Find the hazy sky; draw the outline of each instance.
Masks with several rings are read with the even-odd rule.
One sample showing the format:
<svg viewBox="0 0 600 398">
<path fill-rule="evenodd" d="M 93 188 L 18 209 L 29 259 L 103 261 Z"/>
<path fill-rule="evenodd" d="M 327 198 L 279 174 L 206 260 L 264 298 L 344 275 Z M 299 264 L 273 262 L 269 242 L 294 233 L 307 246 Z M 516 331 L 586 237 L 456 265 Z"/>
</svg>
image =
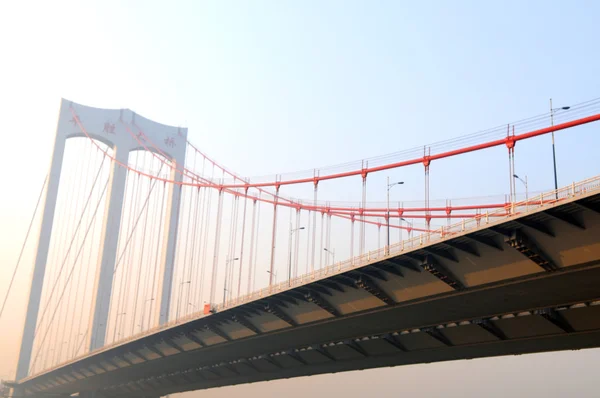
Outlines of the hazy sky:
<svg viewBox="0 0 600 398">
<path fill-rule="evenodd" d="M 189 127 L 189 139 L 223 164 L 248 176 L 307 169 L 380 155 L 470 133 L 548 111 L 548 98 L 553 97 L 557 107 L 599 97 L 600 58 L 595 50 L 600 32 L 600 3 L 589 1 L 420 2 L 388 1 L 224 1 L 120 2 L 107 0 L 95 2 L 1 1 L 0 6 L 0 119 L 3 128 L 2 187 L 0 198 L 0 295 L 4 295 L 37 194 L 48 167 L 61 96 L 83 104 L 109 108 L 127 107 L 162 123 Z M 326 395 L 323 391 L 337 391 L 350 396 L 394 392 L 423 396 L 456 395 L 474 397 L 485 391 L 490 397 L 503 396 L 504 390 L 515 395 L 564 396 L 568 390 L 590 398 L 597 378 L 590 370 L 600 365 L 598 350 L 405 367 L 259 384 L 207 392 L 202 397 L 224 397 L 242 390 L 258 395 Z M 490 159 L 506 159 L 503 151 L 446 162 L 443 170 L 432 168 L 432 198 L 452 198 L 507 193 L 506 163 L 498 165 Z M 597 174 L 598 124 L 556 136 L 561 185 Z M 0 321 L 0 377 L 13 377 L 32 262 L 24 262 L 8 312 Z M 550 140 L 547 136 L 517 146 L 517 171 L 528 175 L 532 191 L 552 187 Z M 422 199 L 422 169 L 401 172 L 406 183 L 402 200 Z M 335 197 L 359 200 L 357 184 Z M 370 192 L 371 200 L 383 200 L 384 191 Z"/>
</svg>

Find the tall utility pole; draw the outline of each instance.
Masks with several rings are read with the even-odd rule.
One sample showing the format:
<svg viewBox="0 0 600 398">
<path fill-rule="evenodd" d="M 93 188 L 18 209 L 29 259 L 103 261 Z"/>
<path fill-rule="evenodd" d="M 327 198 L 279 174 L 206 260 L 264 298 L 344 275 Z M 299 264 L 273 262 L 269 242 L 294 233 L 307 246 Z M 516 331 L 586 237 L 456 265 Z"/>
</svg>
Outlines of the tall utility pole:
<svg viewBox="0 0 600 398">
<path fill-rule="evenodd" d="M 393 186 L 398 185 L 404 184 L 404 182 L 403 181 L 397 182 L 390 184 L 389 179 L 389 175 L 387 178 L 387 218 L 386 216 L 387 223 L 386 221 L 387 227 L 387 247 L 386 251 L 389 255 L 390 237 L 390 206 L 389 201 L 390 203 L 390 198 L 389 196 L 390 190 Z"/>
<path fill-rule="evenodd" d="M 555 150 L 555 146 L 554 129 L 551 133 L 552 139 L 553 166 L 554 173 L 555 191 L 556 199 L 558 199 L 558 191 L 557 172 L 556 159 Z M 570 106 L 566 106 L 558 108 L 553 108 L 552 103 L 552 97 L 549 101 L 550 103 L 550 111 L 551 123 L 551 127 L 554 127 L 554 122 L 553 120 L 554 112 L 558 110 L 566 110 L 570 109 Z"/>
<path fill-rule="evenodd" d="M 292 236 L 296 231 L 303 230 L 306 228 L 304 227 L 300 227 L 293 229 L 292 230 L 292 225 L 290 221 L 289 239 L 288 242 L 288 283 L 290 287 L 291 285 L 292 273 L 292 263 L 291 259 L 292 255 Z"/>
</svg>

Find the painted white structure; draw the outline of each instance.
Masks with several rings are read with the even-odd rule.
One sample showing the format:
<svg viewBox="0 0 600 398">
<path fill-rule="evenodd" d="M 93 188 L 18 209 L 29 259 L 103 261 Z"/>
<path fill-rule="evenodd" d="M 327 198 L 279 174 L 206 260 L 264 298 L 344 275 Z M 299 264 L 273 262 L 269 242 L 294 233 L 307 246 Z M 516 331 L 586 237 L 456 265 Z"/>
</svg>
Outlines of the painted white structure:
<svg viewBox="0 0 600 398">
<path fill-rule="evenodd" d="M 84 106 L 62 99 L 55 141 L 47 186 L 39 238 L 16 378 L 20 380 L 28 375 L 34 339 L 54 218 L 66 139 L 85 136 L 73 114 L 78 118 L 89 136 L 110 146 L 115 159 L 112 163 L 107 195 L 105 216 L 103 222 L 99 264 L 95 280 L 95 294 L 92 300 L 92 314 L 90 326 L 89 347 L 91 351 L 104 345 L 108 320 L 113 278 L 124 198 L 127 169 L 120 165 L 127 165 L 130 151 L 144 149 L 128 129 L 140 138 L 140 131 L 165 155 L 178 170 L 182 170 L 185 160 L 187 129 L 160 124 L 140 116 L 127 109 L 101 109 Z M 162 293 L 157 308 L 160 324 L 167 322 L 170 304 L 181 191 L 181 187 L 170 184 L 165 221 L 165 229 L 159 289 Z M 171 179 L 181 181 L 181 173 L 172 170 Z"/>
</svg>

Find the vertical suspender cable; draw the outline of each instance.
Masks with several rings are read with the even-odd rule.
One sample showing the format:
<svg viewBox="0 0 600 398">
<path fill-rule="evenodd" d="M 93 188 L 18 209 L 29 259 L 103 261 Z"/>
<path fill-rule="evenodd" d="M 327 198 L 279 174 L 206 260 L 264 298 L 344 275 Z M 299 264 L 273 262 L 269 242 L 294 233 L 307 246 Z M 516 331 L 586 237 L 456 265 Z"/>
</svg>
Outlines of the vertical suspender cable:
<svg viewBox="0 0 600 398">
<path fill-rule="evenodd" d="M 310 251 L 310 242 L 311 242 L 310 238 L 311 234 L 310 235 L 311 225 L 311 212 L 309 209 L 307 212 L 307 229 L 306 250 L 306 258 L 305 273 L 308 273 L 309 271 L 310 255 L 309 257 Z"/>
<path fill-rule="evenodd" d="M 144 272 L 144 282 L 141 295 L 144 299 L 141 305 L 140 316 L 140 331 L 144 331 L 146 307 L 151 306 L 155 298 L 148 293 L 150 281 L 150 264 L 152 264 L 154 247 L 153 246 L 153 237 L 157 223 L 156 224 L 157 212 L 157 201 L 153 191 L 148 193 L 150 198 L 148 206 L 148 212 L 151 213 L 151 219 L 148 232 L 144 234 L 147 241 L 147 248 L 145 251 L 147 254 L 143 264 L 143 268 L 140 272 Z M 154 174 L 153 169 L 155 161 L 154 157 L 150 157 L 150 173 Z M 154 180 L 151 181 L 153 184 Z"/>
<path fill-rule="evenodd" d="M 160 276 L 158 275 L 159 269 L 159 264 L 161 243 L 164 237 L 164 212 L 167 187 L 165 182 L 163 182 L 162 198 L 160 204 L 160 210 L 156 243 L 156 248 L 154 265 L 151 280 L 152 278 L 152 285 L 150 293 L 150 297 L 153 298 L 158 297 L 159 293 L 155 292 L 156 282 Z M 158 300 L 151 300 L 148 311 L 148 328 L 151 328 L 152 322 L 152 315 L 156 311 L 152 311 L 152 307 L 160 305 Z"/>
<path fill-rule="evenodd" d="M 218 261 L 219 247 L 221 224 L 222 211 L 223 203 L 223 189 L 219 187 L 218 200 L 218 205 L 216 219 L 215 243 L 214 247 L 213 258 L 213 263 L 211 277 L 210 302 L 211 307 L 215 301 L 217 269 Z"/>
<path fill-rule="evenodd" d="M 238 286 L 237 289 L 237 298 L 239 298 L 241 294 L 241 287 L 242 273 L 244 256 L 244 245 L 245 235 L 246 225 L 245 227 L 246 219 L 247 203 L 248 199 L 244 197 L 243 213 L 242 220 L 242 229 L 240 249 L 239 264 Z M 247 197 L 248 192 L 247 187 L 244 192 Z"/>
<path fill-rule="evenodd" d="M 323 229 L 324 231 L 324 217 L 325 213 L 321 210 L 320 235 L 320 240 L 319 261 L 319 269 L 323 269 L 323 257 L 324 249 L 323 245 L 324 235 Z"/>
<path fill-rule="evenodd" d="M 331 215 L 328 211 L 327 215 L 326 244 L 327 251 L 332 250 L 331 245 Z M 326 257 L 326 264 L 329 265 L 329 260 L 330 256 L 328 254 Z"/>
<path fill-rule="evenodd" d="M 279 193 L 279 185 L 277 185 L 275 195 L 273 209 L 274 209 L 273 214 L 272 238 L 271 245 L 271 252 L 269 278 L 269 290 L 273 284 L 275 257 L 276 240 L 277 222 L 277 205 Z"/>
<path fill-rule="evenodd" d="M 195 257 L 196 246 L 197 224 L 198 226 L 197 217 L 199 208 L 200 196 L 200 188 L 191 187 L 196 198 L 193 213 L 193 217 L 188 217 L 193 223 L 190 257 L 190 266 L 188 272 L 188 276 L 186 280 L 190 282 L 187 285 L 186 300 L 184 306 L 183 314 L 187 316 L 190 305 L 191 305 L 190 294 L 192 290 L 192 284 L 195 279 L 194 272 L 197 268 L 195 262 L 194 263 Z M 192 211 L 190 207 L 190 214 Z"/>
<path fill-rule="evenodd" d="M 235 195 L 234 198 L 235 207 L 234 212 L 233 235 L 232 255 L 231 259 L 231 263 L 229 271 L 230 273 L 229 279 L 230 283 L 228 294 L 230 301 L 233 297 L 233 291 L 235 272 L 234 274 L 235 264 L 235 255 L 237 248 L 237 237 L 239 214 L 239 196 Z"/>
<path fill-rule="evenodd" d="M 362 177 L 362 200 L 360 212 L 360 217 L 361 221 L 360 226 L 360 234 L 359 251 L 359 255 L 362 256 L 365 250 L 365 243 L 366 239 L 365 234 L 365 218 L 364 214 L 366 203 L 366 188 L 367 174 L 364 167 L 368 167 L 368 163 L 364 164 L 363 161 L 363 169 L 361 177 Z"/>
<path fill-rule="evenodd" d="M 134 295 L 133 313 L 132 320 L 132 330 L 131 334 L 135 334 L 136 319 L 138 304 L 139 290 L 140 286 L 143 261 L 145 250 L 146 235 L 148 220 L 149 206 L 144 206 L 141 210 L 140 214 L 145 214 L 142 232 L 142 240 L 141 244 L 140 251 L 138 266 L 138 272 L 136 276 L 136 281 L 137 279 Z M 151 190 L 149 190 L 147 198 L 148 199 L 150 198 Z M 143 325 L 142 326 L 140 322 L 140 330 L 142 329 Z M 142 301 L 142 308 L 144 304 L 144 301 Z M 150 187 L 150 180 L 148 180 L 149 185 Z"/>
<path fill-rule="evenodd" d="M 259 233 L 260 229 L 260 213 L 261 203 L 260 199 L 257 204 L 258 208 L 257 212 L 256 233 L 256 240 L 254 252 L 254 258 L 253 262 L 254 266 L 253 265 L 252 290 L 254 291 L 256 287 L 256 274 L 258 266 L 257 260 L 258 256 L 259 241 L 260 235 Z M 259 192 L 258 198 L 261 199 L 261 192 Z"/>
<path fill-rule="evenodd" d="M 314 271 L 315 258 L 316 238 L 316 227 L 317 213 L 316 209 L 317 205 L 318 189 L 317 171 L 314 172 L 315 177 L 314 184 L 314 205 L 315 209 L 313 211 L 313 223 L 312 246 L 312 251 L 310 269 L 311 273 L 315 272 Z"/>
<path fill-rule="evenodd" d="M 66 286 L 64 287 L 57 301 L 57 305 L 56 305 L 49 321 L 48 320 L 49 325 L 52 325 L 58 310 L 63 297 L 66 290 Z M 48 335 L 49 329 L 46 329 L 41 341 L 40 346 L 34 357 L 32 367 L 35 365 L 41 349 L 45 340 Z M 75 267 L 75 263 L 71 269 L 66 279 L 67 284 L 72 276 Z M 88 227 L 84 236 L 84 242 L 90 230 L 91 224 Z M 95 216 L 99 207 L 100 201 L 98 201 L 94 212 L 94 216 Z M 78 251 L 75 260 L 76 261 L 81 253 L 82 245 Z M 106 191 L 108 184 L 108 180 L 107 183 L 104 187 L 102 194 L 103 195 Z"/>
<path fill-rule="evenodd" d="M 175 318 L 178 319 L 180 315 L 181 307 L 182 292 L 185 285 L 189 285 L 185 279 L 186 275 L 186 271 L 188 268 L 189 261 L 188 250 L 190 246 L 190 225 L 192 221 L 191 217 L 186 217 L 186 222 L 185 243 L 183 259 L 183 268 L 180 272 L 180 282 L 176 289 L 177 299 L 176 315 Z M 188 196 L 184 192 L 182 196 L 184 200 L 182 204 L 183 208 L 182 214 L 186 214 L 186 209 L 191 210 L 193 203 L 193 187 L 187 186 L 185 192 L 189 192 Z M 187 177 L 189 181 L 189 177 L 184 176 L 184 181 Z M 186 196 L 189 200 L 185 200 Z"/>
<path fill-rule="evenodd" d="M 295 245 L 294 252 L 295 250 L 294 267 L 294 275 L 293 273 L 294 278 L 298 276 L 298 268 L 299 254 L 299 250 L 300 234 L 296 232 L 295 241 Z M 299 227 L 300 223 L 300 207 L 296 207 L 296 228 L 301 228 Z"/>
<path fill-rule="evenodd" d="M 353 260 L 354 254 L 354 231 L 355 219 L 353 214 L 351 217 L 351 227 L 350 246 L 350 251 L 351 265 L 355 264 L 354 263 L 354 258 Z"/>
<path fill-rule="evenodd" d="M 210 223 L 211 206 L 212 198 L 213 191 L 209 188 L 205 188 L 206 202 L 205 220 L 206 224 L 203 241 L 202 265 L 201 272 L 201 277 L 199 297 L 199 302 L 203 303 L 205 279 L 205 275 L 206 269 L 208 265 L 206 264 L 207 258 L 209 237 Z M 214 175 L 214 171 L 215 167 L 213 163 L 211 174 L 211 182 L 213 181 Z"/>
<path fill-rule="evenodd" d="M 75 277 L 76 282 L 72 283 L 71 284 L 69 295 L 67 301 L 69 303 L 73 303 L 73 307 L 71 311 L 68 310 L 68 315 L 71 320 L 69 323 L 70 327 L 66 337 L 67 341 L 67 349 L 65 353 L 65 358 L 67 361 L 70 357 L 71 346 L 73 341 L 73 333 L 77 333 L 74 326 L 75 324 L 75 316 L 77 308 L 81 281 L 81 275 L 83 272 L 83 265 L 80 265 L 77 269 L 77 274 Z M 84 183 L 88 181 L 89 167 L 90 169 L 90 156 L 91 148 L 87 146 L 88 140 L 86 139 L 81 141 L 82 145 L 81 152 L 83 155 L 85 166 L 81 165 L 81 171 L 79 184 L 82 186 L 80 195 L 77 199 L 76 210 L 74 211 L 79 211 L 80 204 L 80 200 L 85 201 L 85 195 L 87 191 L 87 184 Z M 72 289 L 75 285 L 75 300 L 71 300 Z M 79 230 L 73 233 L 79 236 Z M 84 212 L 82 212 L 82 218 L 83 216 Z"/>
<path fill-rule="evenodd" d="M 256 213 L 257 201 L 255 198 L 253 202 L 252 216 L 251 227 L 250 250 L 249 255 L 248 280 L 246 294 L 249 294 L 251 292 L 251 288 L 253 267 L 254 240 L 255 238 L 255 229 Z"/>
</svg>

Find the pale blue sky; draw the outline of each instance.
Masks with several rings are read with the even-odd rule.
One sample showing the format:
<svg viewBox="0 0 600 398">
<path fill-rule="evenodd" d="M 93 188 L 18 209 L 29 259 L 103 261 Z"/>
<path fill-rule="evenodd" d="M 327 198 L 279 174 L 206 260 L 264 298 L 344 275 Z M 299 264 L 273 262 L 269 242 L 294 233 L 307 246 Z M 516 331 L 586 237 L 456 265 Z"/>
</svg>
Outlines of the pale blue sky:
<svg viewBox="0 0 600 398">
<path fill-rule="evenodd" d="M 162 123 L 188 126 L 190 140 L 207 153 L 237 172 L 250 176 L 309 169 L 416 147 L 547 112 L 550 96 L 558 107 L 600 97 L 600 59 L 596 50 L 599 28 L 600 3 L 589 1 L 419 2 L 397 1 L 263 1 L 13 2 L 0 3 L 0 104 L 5 150 L 0 164 L 5 171 L 0 206 L 0 293 L 4 288 L 48 164 L 60 97 L 64 97 L 83 104 L 110 108 L 127 107 Z M 431 198 L 447 198 L 505 194 L 508 190 L 506 152 L 497 150 L 432 165 Z M 539 369 L 549 357 L 557 359 L 544 383 L 560 385 L 559 374 L 579 361 L 598 366 L 600 356 L 589 352 L 510 358 L 416 367 L 409 373 L 422 381 L 431 376 L 431 369 L 443 369 L 443 381 L 456 388 L 485 361 L 494 377 L 484 384 L 472 379 L 471 397 L 490 383 L 523 385 L 529 379 L 511 368 Z M 560 184 L 565 184 L 597 174 L 598 124 L 556 134 Z M 532 191 L 552 188 L 550 137 L 543 137 L 517 146 L 517 172 L 528 175 Z M 356 388 L 342 380 L 362 378 L 378 393 L 389 391 L 390 385 L 379 390 L 373 380 L 396 377 L 406 370 L 394 369 L 318 378 L 319 382 L 331 380 L 339 390 Z M 395 200 L 422 200 L 422 166 L 388 173 L 407 182 Z M 341 189 L 323 187 L 323 199 L 360 200 L 360 183 Z M 21 325 L 24 297 L 15 299 L 10 322 Z M 279 383 L 252 385 L 252 392 L 268 396 Z M 13 356 L 18 336 L 3 336 L 1 345 Z M 312 381 L 308 379 L 279 382 L 283 388 L 300 389 Z M 12 370 L 14 361 L 2 355 L 0 377 Z M 384 189 L 369 189 L 369 200 L 384 200 Z M 575 371 L 583 384 L 592 385 L 594 375 Z M 421 391 L 424 396 L 436 396 L 436 386 L 429 382 Z M 387 173 L 369 179 L 369 187 L 380 187 Z M 232 390 L 220 389 L 202 396 L 226 397 Z M 25 291 L 29 269 L 19 275 L 18 285 Z M 288 192 L 307 197 L 307 191 Z M 4 318 L 0 329 L 7 330 Z"/>
</svg>

